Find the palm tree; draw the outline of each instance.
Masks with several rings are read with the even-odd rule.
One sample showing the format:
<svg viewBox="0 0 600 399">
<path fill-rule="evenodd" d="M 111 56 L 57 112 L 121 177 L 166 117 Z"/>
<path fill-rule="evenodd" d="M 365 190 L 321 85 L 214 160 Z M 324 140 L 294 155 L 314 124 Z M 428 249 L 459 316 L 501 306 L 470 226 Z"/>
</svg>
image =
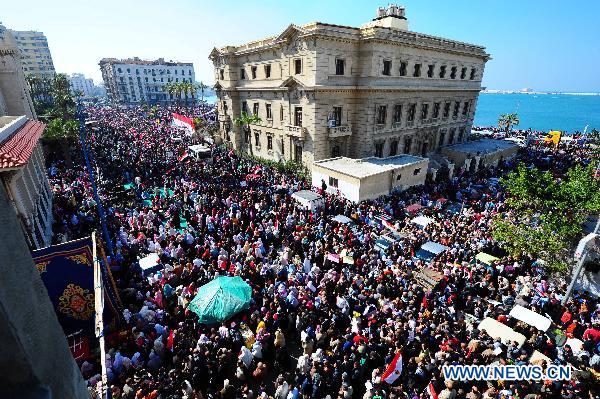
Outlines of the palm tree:
<svg viewBox="0 0 600 399">
<path fill-rule="evenodd" d="M 261 118 L 257 115 L 253 114 L 249 114 L 245 112 L 242 112 L 240 118 L 235 118 L 233 122 L 237 126 L 242 126 L 242 130 L 245 130 L 250 135 L 250 124 L 254 124 L 262 122 Z M 251 136 L 248 143 L 250 152 L 252 155 L 252 139 Z"/>
<path fill-rule="evenodd" d="M 505 128 L 506 133 L 509 134 L 511 129 L 511 126 L 515 126 L 519 125 L 520 121 L 519 117 L 517 113 L 512 113 L 508 114 L 502 114 L 499 116 L 498 123 L 499 127 L 504 128 Z"/>
<path fill-rule="evenodd" d="M 201 93 L 201 101 L 203 104 L 204 100 L 204 90 L 209 87 L 207 86 L 201 81 L 197 86 Z"/>
<path fill-rule="evenodd" d="M 173 84 L 169 82 L 163 85 L 163 90 L 168 93 L 170 97 L 169 97 L 167 102 L 171 102 L 170 101 L 175 93 L 175 89 L 174 84 Z"/>
</svg>

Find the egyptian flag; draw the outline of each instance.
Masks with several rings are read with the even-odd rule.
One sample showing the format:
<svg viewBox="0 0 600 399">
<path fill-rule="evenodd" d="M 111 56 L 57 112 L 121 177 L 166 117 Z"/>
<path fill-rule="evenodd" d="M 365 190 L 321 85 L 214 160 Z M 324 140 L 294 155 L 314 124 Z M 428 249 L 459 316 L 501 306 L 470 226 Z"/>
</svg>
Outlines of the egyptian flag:
<svg viewBox="0 0 600 399">
<path fill-rule="evenodd" d="M 174 330 L 170 330 L 169 336 L 167 340 L 167 349 L 173 351 L 174 343 Z"/>
<path fill-rule="evenodd" d="M 398 351 L 395 356 L 391 362 L 387 367 L 384 373 L 381 378 L 384 381 L 391 385 L 396 381 L 401 374 L 402 370 L 402 356 L 400 351 Z"/>
<path fill-rule="evenodd" d="M 188 158 L 189 156 L 189 155 L 187 151 L 185 151 L 178 157 L 178 161 L 181 162 Z"/>
<path fill-rule="evenodd" d="M 431 382 L 430 382 L 427 387 L 426 390 L 427 393 L 429 398 L 432 399 L 438 399 L 438 396 L 434 389 L 433 383 Z"/>
<path fill-rule="evenodd" d="M 182 128 L 186 130 L 190 133 L 193 133 L 195 130 L 193 120 L 190 118 L 173 112 L 172 116 L 173 118 L 172 125 Z"/>
</svg>

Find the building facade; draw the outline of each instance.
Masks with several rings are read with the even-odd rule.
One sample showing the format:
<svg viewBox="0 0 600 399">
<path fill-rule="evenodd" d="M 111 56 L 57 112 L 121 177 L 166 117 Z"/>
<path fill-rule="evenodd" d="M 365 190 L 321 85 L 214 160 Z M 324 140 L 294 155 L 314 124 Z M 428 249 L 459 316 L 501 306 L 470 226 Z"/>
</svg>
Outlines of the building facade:
<svg viewBox="0 0 600 399">
<path fill-rule="evenodd" d="M 10 31 L 0 24 L 0 116 L 9 115 L 24 115 L 32 119 L 36 118 L 34 107 L 27 86 L 21 62 L 21 58 L 17 43 Z"/>
<path fill-rule="evenodd" d="M 22 31 L 10 30 L 15 39 L 21 54 L 21 59 L 23 70 L 26 75 L 31 74 L 41 78 L 53 78 L 55 74 L 55 70 L 51 53 L 49 48 L 47 39 L 44 33 L 36 31 Z"/>
<path fill-rule="evenodd" d="M 241 45 L 213 49 L 209 57 L 214 63 L 220 127 L 223 140 L 231 142 L 233 147 L 268 159 L 302 161 L 306 166 L 317 160 L 341 156 L 356 158 L 394 156 L 400 154 L 426 156 L 439 151 L 441 146 L 466 141 L 473 120 L 485 64 L 490 57 L 483 47 L 409 31 L 403 8 L 392 5 L 387 9 L 379 9 L 375 19 L 359 28 L 317 22 L 302 26 L 291 25 L 277 36 Z M 234 120 L 244 111 L 259 116 L 262 121 L 250 125 L 250 130 L 234 124 Z"/>
<path fill-rule="evenodd" d="M 99 63 L 104 83 L 109 100 L 124 104 L 137 104 L 141 103 L 158 104 L 168 104 L 177 102 L 178 98 L 174 95 L 167 92 L 164 86 L 169 83 L 177 83 L 186 82 L 194 84 L 195 80 L 194 68 L 192 63 L 166 61 L 162 58 L 152 61 L 142 60 L 134 56 L 134 58 L 120 60 L 112 58 L 104 58 Z"/>
</svg>

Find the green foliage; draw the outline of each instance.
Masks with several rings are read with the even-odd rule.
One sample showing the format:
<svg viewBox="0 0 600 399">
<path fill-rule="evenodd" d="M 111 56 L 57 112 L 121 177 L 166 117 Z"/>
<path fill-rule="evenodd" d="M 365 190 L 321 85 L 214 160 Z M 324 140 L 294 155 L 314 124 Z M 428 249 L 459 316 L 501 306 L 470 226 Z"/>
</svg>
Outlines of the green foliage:
<svg viewBox="0 0 600 399">
<path fill-rule="evenodd" d="M 557 179 L 549 172 L 544 172 L 534 168 L 529 169 L 523 164 L 501 181 L 509 196 L 506 202 L 511 211 L 496 216 L 493 225 L 493 237 L 503 243 L 509 252 L 514 255 L 524 253 L 539 257 L 546 262 L 549 270 L 559 272 L 567 268 L 573 242 L 582 233 L 582 224 L 590 213 L 600 211 L 600 182 L 593 177 L 593 165 L 585 167 L 578 165 L 570 169 L 562 179 Z"/>
<path fill-rule="evenodd" d="M 504 128 L 508 134 L 510 131 L 511 126 L 515 126 L 519 125 L 520 121 L 519 117 L 517 113 L 512 113 L 508 114 L 502 114 L 499 116 L 498 123 L 499 127 Z"/>
<path fill-rule="evenodd" d="M 257 115 L 251 114 L 244 112 L 242 112 L 240 117 L 234 119 L 234 124 L 238 126 L 245 126 L 249 128 L 249 125 L 262 122 L 261 118 Z"/>
<path fill-rule="evenodd" d="M 43 138 L 50 141 L 67 141 L 69 142 L 77 140 L 78 134 L 79 124 L 77 120 L 73 119 L 65 120 L 61 118 L 55 118 L 48 123 L 45 129 Z"/>
<path fill-rule="evenodd" d="M 265 159 L 258 156 L 241 153 L 240 155 L 244 157 L 267 167 L 275 169 L 282 173 L 287 173 L 302 177 L 306 179 L 309 178 L 309 170 L 300 163 L 290 160 L 283 162 Z"/>
</svg>

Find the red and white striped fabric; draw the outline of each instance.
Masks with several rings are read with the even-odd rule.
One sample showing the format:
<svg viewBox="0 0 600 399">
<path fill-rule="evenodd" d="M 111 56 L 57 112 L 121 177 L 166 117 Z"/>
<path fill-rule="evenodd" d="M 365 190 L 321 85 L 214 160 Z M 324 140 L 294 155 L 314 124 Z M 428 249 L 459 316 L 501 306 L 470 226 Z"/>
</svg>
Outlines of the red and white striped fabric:
<svg viewBox="0 0 600 399">
<path fill-rule="evenodd" d="M 172 124 L 175 126 L 183 128 L 187 130 L 188 132 L 193 133 L 195 129 L 194 128 L 194 124 L 192 119 L 185 116 L 178 114 L 174 113 L 172 114 L 173 120 Z"/>
<path fill-rule="evenodd" d="M 432 399 L 438 399 L 438 396 L 434 389 L 433 383 L 431 382 L 430 382 L 427 387 L 426 390 L 427 393 L 429 398 Z"/>
<path fill-rule="evenodd" d="M 381 379 L 389 384 L 393 384 L 396 380 L 401 374 L 402 370 L 402 356 L 400 351 L 398 351 L 393 359 L 386 369 L 381 378 Z"/>
</svg>

